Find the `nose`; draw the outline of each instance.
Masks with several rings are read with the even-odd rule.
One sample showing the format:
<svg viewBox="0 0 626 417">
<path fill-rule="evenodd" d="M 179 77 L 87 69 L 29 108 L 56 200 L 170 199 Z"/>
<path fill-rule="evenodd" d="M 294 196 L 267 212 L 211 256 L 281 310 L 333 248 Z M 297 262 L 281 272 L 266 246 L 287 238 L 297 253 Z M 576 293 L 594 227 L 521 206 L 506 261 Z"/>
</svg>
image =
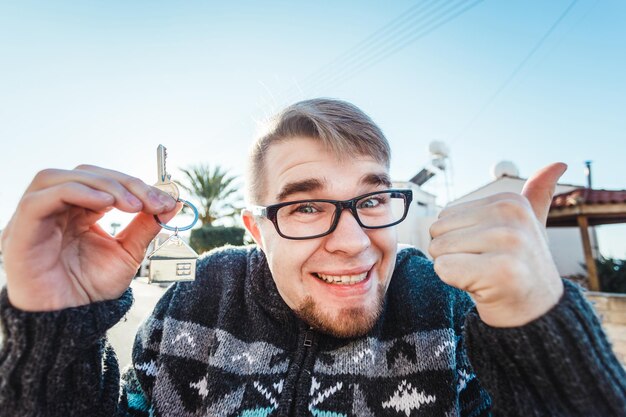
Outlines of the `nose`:
<svg viewBox="0 0 626 417">
<path fill-rule="evenodd" d="M 371 244 L 370 238 L 362 227 L 360 226 L 350 210 L 344 209 L 341 213 L 336 229 L 332 233 L 328 235 L 324 245 L 329 252 L 342 252 L 349 255 L 357 254 L 368 248 Z"/>
</svg>

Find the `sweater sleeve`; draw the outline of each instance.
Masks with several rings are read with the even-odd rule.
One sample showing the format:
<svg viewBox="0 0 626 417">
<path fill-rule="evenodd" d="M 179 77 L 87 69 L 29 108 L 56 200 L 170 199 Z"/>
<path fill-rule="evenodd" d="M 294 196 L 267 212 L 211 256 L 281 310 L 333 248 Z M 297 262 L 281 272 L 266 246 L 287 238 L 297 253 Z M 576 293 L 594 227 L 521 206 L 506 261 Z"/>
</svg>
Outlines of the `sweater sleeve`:
<svg viewBox="0 0 626 417">
<path fill-rule="evenodd" d="M 469 358 L 482 384 L 492 396 L 494 416 L 626 416 L 626 373 L 614 355 L 594 311 L 574 284 L 564 281 L 564 295 L 556 306 L 543 316 L 524 326 L 513 328 L 493 328 L 481 321 L 475 308 L 467 316 L 464 334 Z"/>
<path fill-rule="evenodd" d="M 458 337 L 456 355 L 457 389 L 459 400 L 460 415 L 463 417 L 486 417 L 491 416 L 492 399 L 489 394 L 481 384 L 469 360 L 463 337 Z M 473 307 L 473 303 L 465 293 L 464 301 L 463 318 L 466 317 L 467 311 Z M 457 333 L 462 333 L 462 329 Z M 461 325 L 465 324 L 462 320 Z"/>
<path fill-rule="evenodd" d="M 5 287 L 0 294 L 0 316 L 2 331 L 2 346 L 0 350 L 0 409 L 3 415 L 20 416 L 127 416 L 127 404 L 118 403 L 120 382 L 119 365 L 114 351 L 106 338 L 106 331 L 121 319 L 132 305 L 132 292 L 129 288 L 119 299 L 94 303 L 89 305 L 49 312 L 24 312 L 10 305 Z"/>
</svg>

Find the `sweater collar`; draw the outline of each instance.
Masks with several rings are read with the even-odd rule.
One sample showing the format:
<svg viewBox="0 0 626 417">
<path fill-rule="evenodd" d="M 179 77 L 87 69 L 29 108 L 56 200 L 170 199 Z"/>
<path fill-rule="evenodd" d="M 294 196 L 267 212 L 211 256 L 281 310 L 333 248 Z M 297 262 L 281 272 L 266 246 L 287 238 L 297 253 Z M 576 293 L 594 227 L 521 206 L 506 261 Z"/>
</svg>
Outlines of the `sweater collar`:
<svg viewBox="0 0 626 417">
<path fill-rule="evenodd" d="M 272 319 L 285 326 L 297 328 L 300 321 L 295 314 L 282 298 L 279 293 L 272 275 L 265 255 L 261 249 L 254 247 L 251 251 L 249 258 L 249 279 L 246 285 L 249 298 L 263 311 Z"/>
</svg>

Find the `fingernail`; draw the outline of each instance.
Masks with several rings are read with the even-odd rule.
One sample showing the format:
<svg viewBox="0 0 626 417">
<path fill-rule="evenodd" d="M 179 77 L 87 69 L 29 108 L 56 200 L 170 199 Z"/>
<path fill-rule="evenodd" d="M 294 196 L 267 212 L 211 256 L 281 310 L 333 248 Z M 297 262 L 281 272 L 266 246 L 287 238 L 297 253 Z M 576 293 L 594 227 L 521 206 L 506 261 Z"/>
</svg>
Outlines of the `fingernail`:
<svg viewBox="0 0 626 417">
<path fill-rule="evenodd" d="M 125 197 L 126 201 L 132 206 L 136 208 L 138 208 L 142 207 L 142 203 L 138 198 L 133 195 L 129 193 L 127 193 Z"/>
<path fill-rule="evenodd" d="M 166 209 L 170 210 L 174 208 L 176 202 L 173 197 L 168 194 L 163 193 L 159 193 L 159 199 Z"/>
<path fill-rule="evenodd" d="M 148 194 L 148 198 L 150 202 L 153 207 L 158 209 L 163 208 L 164 204 L 160 197 L 160 194 L 155 191 L 149 191 Z"/>
</svg>

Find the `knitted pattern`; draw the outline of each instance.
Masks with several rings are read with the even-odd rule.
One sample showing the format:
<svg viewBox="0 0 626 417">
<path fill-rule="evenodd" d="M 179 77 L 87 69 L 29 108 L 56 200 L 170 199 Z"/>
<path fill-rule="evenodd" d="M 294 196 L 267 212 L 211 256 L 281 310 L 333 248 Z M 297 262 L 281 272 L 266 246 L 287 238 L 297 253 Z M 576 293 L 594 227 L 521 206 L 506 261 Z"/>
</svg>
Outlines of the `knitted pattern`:
<svg viewBox="0 0 626 417">
<path fill-rule="evenodd" d="M 172 285 L 138 331 L 133 350 L 133 367 L 124 372 L 119 396 L 117 363 L 103 333 L 120 319 L 129 306 L 130 291 L 117 300 L 51 313 L 23 313 L 9 306 L 5 291 L 0 297 L 5 344 L 0 352 L 0 416 L 307 416 L 479 416 L 494 415 L 551 415 L 620 416 L 626 413 L 626 376 L 611 352 L 595 316 L 576 288 L 567 283 L 565 296 L 552 311 L 530 324 L 516 329 L 494 329 L 481 322 L 468 296 L 437 279 L 430 262 L 416 249 L 401 250 L 388 291 L 384 311 L 374 328 L 364 338 L 338 339 L 316 332 L 298 319 L 280 297 L 262 252 L 251 247 L 222 249 L 203 256 L 198 262 L 196 281 Z"/>
<path fill-rule="evenodd" d="M 336 339 L 316 332 L 298 320 L 279 296 L 262 251 L 251 249 L 224 249 L 200 260 L 196 282 L 175 284 L 167 293 L 138 333 L 134 348 L 134 370 L 155 416 L 238 415 L 252 416 L 307 415 L 319 416 L 390 415 L 458 415 L 461 411 L 460 394 L 470 390 L 476 415 L 489 412 L 489 396 L 481 390 L 464 354 L 458 347 L 465 314 L 472 304 L 466 295 L 433 278 L 432 264 L 414 250 L 401 252 L 388 292 L 385 312 L 373 330 L 366 337 L 349 340 Z M 415 321 L 407 322 L 406 317 L 416 317 Z"/>
</svg>

